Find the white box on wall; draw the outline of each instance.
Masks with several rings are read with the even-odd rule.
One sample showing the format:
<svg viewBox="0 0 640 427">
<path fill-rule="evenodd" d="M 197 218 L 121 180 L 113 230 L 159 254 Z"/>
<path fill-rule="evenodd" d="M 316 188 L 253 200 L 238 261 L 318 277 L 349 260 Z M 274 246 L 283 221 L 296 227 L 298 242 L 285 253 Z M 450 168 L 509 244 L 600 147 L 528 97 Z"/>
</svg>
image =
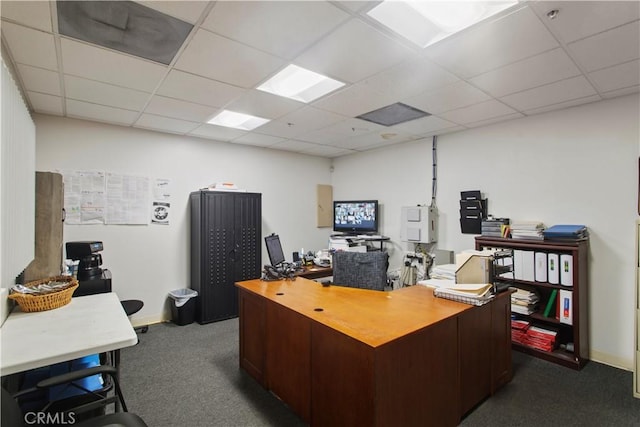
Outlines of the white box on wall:
<svg viewBox="0 0 640 427">
<path fill-rule="evenodd" d="M 413 243 L 432 243 L 437 242 L 437 232 L 438 224 L 437 209 L 433 207 L 421 206 L 415 206 L 411 207 L 401 207 L 401 228 L 400 237 L 401 241 Z"/>
</svg>

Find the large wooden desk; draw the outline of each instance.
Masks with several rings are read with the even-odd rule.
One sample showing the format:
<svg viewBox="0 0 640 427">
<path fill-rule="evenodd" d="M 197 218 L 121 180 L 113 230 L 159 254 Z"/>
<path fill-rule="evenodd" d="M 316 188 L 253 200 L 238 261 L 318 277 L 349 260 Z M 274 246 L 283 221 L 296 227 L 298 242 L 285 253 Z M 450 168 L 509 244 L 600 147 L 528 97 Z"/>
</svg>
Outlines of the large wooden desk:
<svg viewBox="0 0 640 427">
<path fill-rule="evenodd" d="M 3 376 L 74 359 L 93 354 L 119 350 L 119 349 L 137 344 L 137 336 L 115 292 L 73 298 L 69 304 L 53 310 L 29 313 L 21 312 L 17 306 L 0 329 L 0 375 Z"/>
<path fill-rule="evenodd" d="M 282 399 L 305 421 L 317 426 L 456 426 L 464 414 L 502 385 L 511 380 L 510 297 L 503 294 L 487 305 L 475 307 L 434 297 L 431 289 L 418 286 L 387 292 L 332 286 L 326 287 L 302 277 L 292 281 L 265 282 L 258 280 L 239 282 L 240 365 L 261 384 Z"/>
</svg>

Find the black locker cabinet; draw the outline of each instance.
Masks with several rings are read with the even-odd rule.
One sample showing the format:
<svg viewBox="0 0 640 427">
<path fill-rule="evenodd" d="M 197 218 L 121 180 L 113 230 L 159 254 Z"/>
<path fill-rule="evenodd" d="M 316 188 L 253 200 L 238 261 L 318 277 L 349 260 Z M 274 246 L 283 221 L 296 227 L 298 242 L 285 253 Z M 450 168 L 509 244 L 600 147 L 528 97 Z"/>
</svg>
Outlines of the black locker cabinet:
<svg viewBox="0 0 640 427">
<path fill-rule="evenodd" d="M 261 274 L 261 193 L 200 191 L 190 193 L 191 221 L 191 288 L 199 292 L 196 301 L 196 320 L 201 324 L 237 317 L 238 313 L 238 302 L 237 291 L 234 282 L 258 278 Z"/>
</svg>

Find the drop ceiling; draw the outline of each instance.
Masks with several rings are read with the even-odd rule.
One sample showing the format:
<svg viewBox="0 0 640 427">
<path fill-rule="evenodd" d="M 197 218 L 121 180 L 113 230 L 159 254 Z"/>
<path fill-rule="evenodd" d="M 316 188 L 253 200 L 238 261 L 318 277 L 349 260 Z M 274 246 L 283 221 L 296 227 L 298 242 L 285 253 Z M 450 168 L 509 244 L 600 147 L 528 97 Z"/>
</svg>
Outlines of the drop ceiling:
<svg viewBox="0 0 640 427">
<path fill-rule="evenodd" d="M 331 158 L 635 93 L 640 90 L 640 3 L 636 1 L 550 1 L 522 2 L 494 18 L 423 49 L 388 30 L 366 15 L 378 2 L 360 1 L 217 1 L 146 1 L 136 2 L 194 26 L 168 65 L 58 34 L 57 4 L 52 1 L 1 1 L 0 6 L 3 57 L 13 69 L 30 109 L 37 113 L 81 119 L 246 145 L 258 146 Z M 256 88 L 291 63 L 346 83 L 342 88 L 307 104 L 260 91 Z M 398 102 L 431 115 L 391 126 L 382 126 L 356 117 Z M 225 109 L 267 118 L 272 120 L 250 132 L 207 124 L 208 119 Z M 552 9 L 559 12 L 553 20 L 546 16 Z"/>
</svg>

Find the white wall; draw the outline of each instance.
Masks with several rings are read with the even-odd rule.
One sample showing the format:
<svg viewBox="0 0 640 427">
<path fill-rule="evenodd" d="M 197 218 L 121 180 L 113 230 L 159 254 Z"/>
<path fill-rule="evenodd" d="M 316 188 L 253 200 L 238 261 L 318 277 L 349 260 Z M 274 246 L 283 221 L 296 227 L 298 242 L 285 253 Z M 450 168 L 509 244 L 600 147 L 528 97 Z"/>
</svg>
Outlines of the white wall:
<svg viewBox="0 0 640 427">
<path fill-rule="evenodd" d="M 262 193 L 262 232 L 264 236 L 274 232 L 280 235 L 287 259 L 291 260 L 291 252 L 300 248 L 317 249 L 326 247 L 330 229 L 316 227 L 316 184 L 330 184 L 329 160 L 316 157 L 143 130 L 35 114 L 37 142 L 36 169 L 42 171 L 65 170 L 101 170 L 119 173 L 144 175 L 152 178 L 169 178 L 173 182 L 170 226 L 154 225 L 138 226 L 104 225 L 64 225 L 64 241 L 97 240 L 104 242 L 103 263 L 113 274 L 113 289 L 121 299 L 141 299 L 146 305 L 132 320 L 134 324 L 154 322 L 168 317 L 167 293 L 171 290 L 189 286 L 189 240 L 188 193 L 216 182 L 231 182 L 249 191 Z M 263 244 L 263 264 L 269 259 Z"/>
<path fill-rule="evenodd" d="M 637 180 L 640 102 L 637 94 L 441 136 L 438 140 L 437 201 L 440 223 L 438 248 L 460 251 L 474 247 L 474 235 L 461 235 L 458 221 L 460 190 L 481 190 L 488 199 L 489 213 L 514 220 L 540 220 L 548 226 L 560 223 L 585 223 L 590 229 L 589 301 L 590 353 L 592 359 L 628 369 L 633 366 L 635 280 L 634 245 L 638 190 Z M 383 205 L 382 232 L 393 239 L 396 250 L 391 262 L 399 263 L 402 244 L 398 242 L 400 206 L 420 203 L 429 204 L 431 195 L 431 138 L 422 141 L 337 159 L 334 163 L 333 181 L 335 198 L 356 197 L 378 198 Z"/>
</svg>

